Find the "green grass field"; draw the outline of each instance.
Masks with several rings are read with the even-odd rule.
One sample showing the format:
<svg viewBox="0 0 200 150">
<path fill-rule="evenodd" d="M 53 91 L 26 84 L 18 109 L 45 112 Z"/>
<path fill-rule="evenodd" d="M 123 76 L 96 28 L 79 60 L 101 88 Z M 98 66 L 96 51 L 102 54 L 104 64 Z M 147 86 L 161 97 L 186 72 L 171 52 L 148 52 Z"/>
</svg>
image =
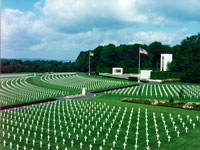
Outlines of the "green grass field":
<svg viewBox="0 0 200 150">
<path fill-rule="evenodd" d="M 199 112 L 168 108 L 164 108 L 156 106 L 151 106 L 121 102 L 121 97 L 117 96 L 110 96 L 102 94 L 104 95 L 97 95 L 97 97 L 79 101 L 61 101 L 27 107 L 1 112 L 1 145 L 2 149 L 8 149 L 11 147 L 15 150 L 18 144 L 19 148 L 36 149 L 48 149 L 48 145 L 50 142 L 50 149 L 56 149 L 57 146 L 60 149 L 80 149 L 80 143 L 83 144 L 82 149 L 90 149 L 90 144 L 92 145 L 92 149 L 100 149 L 101 146 L 104 149 L 124 149 L 124 143 L 126 143 L 125 149 L 134 149 L 136 139 L 136 131 L 138 119 L 139 117 L 139 122 L 138 139 L 137 143 L 138 149 L 145 149 L 149 146 L 152 149 L 185 149 L 185 145 L 192 150 L 197 150 L 200 146 L 199 139 L 200 127 L 200 121 L 195 117 L 199 116 Z M 155 113 L 158 132 L 161 144 L 158 148 L 155 126 L 155 122 L 153 118 L 153 113 Z M 180 120 L 182 119 L 185 124 L 184 128 Z M 148 131 L 148 146 L 146 142 L 147 138 L 146 135 Z M 180 131 L 180 137 L 177 137 L 177 131 Z M 175 123 L 174 127 L 171 121 L 171 117 Z M 172 138 L 168 142 L 168 135 Z M 185 130 L 186 126 L 188 129 L 187 134 Z M 166 130 L 170 131 L 167 136 Z M 146 121 L 147 120 L 148 125 L 146 128 Z M 195 123 L 195 128 L 193 128 L 193 123 Z M 113 141 L 115 141 L 116 145 L 113 145 Z M 190 123 L 190 119 L 192 119 L 192 123 Z M 177 128 L 176 132 L 175 130 L 175 125 Z M 94 138 L 96 139 L 94 143 Z"/>
<path fill-rule="evenodd" d="M 200 112 L 187 110 L 163 107 L 138 104 L 121 102 L 122 99 L 128 97 L 138 97 L 136 89 L 132 96 L 133 88 L 125 89 L 120 93 L 112 94 L 97 94 L 95 97 L 77 101 L 60 101 L 52 102 L 3 111 L 0 112 L 0 148 L 3 150 L 11 149 L 34 150 L 40 149 L 45 150 L 63 150 L 73 150 L 77 149 L 92 150 L 111 150 L 121 150 L 125 149 L 129 150 L 136 149 L 170 150 L 172 149 L 183 150 L 187 149 L 192 150 L 196 150 L 200 149 Z M 1 97 L 2 95 L 1 104 L 7 105 L 29 101 L 72 94 L 80 91 L 83 86 L 87 87 L 89 91 L 105 89 L 133 84 L 136 82 L 129 82 L 124 80 L 105 78 L 97 76 L 90 76 L 77 74 L 79 76 L 63 75 L 22 78 L 1 80 Z M 155 91 L 160 92 L 156 85 L 155 87 L 144 89 L 143 94 L 151 95 L 156 100 Z M 195 97 L 198 92 L 198 88 L 184 84 L 185 88 L 189 88 L 193 92 L 190 94 Z M 170 88 L 172 92 L 174 87 L 178 92 L 178 88 L 175 83 L 172 87 L 164 85 L 162 90 Z M 138 87 L 138 93 L 142 92 Z M 132 91 L 128 93 L 130 89 Z M 170 94 L 169 90 L 167 94 Z M 194 98 L 188 100 L 194 100 Z"/>
</svg>

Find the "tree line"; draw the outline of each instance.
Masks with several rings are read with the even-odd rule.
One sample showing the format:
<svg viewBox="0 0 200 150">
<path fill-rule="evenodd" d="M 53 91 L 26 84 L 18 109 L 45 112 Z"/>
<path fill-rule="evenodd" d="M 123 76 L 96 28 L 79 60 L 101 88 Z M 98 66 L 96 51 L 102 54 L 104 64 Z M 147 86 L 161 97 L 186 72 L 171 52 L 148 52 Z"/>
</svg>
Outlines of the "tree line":
<svg viewBox="0 0 200 150">
<path fill-rule="evenodd" d="M 172 46 L 164 45 L 160 42 L 154 42 L 148 45 L 143 44 L 125 45 L 125 44 L 117 46 L 111 44 L 103 46 L 99 46 L 92 50 L 85 51 L 81 51 L 75 62 L 70 62 L 48 61 L 31 61 L 11 60 L 3 59 L 1 62 L 1 73 L 20 72 L 71 72 L 73 71 L 88 72 L 89 62 L 89 54 L 90 52 L 94 53 L 94 57 L 90 57 L 91 65 L 91 72 L 108 72 L 113 67 L 123 67 L 126 72 L 137 72 L 139 55 L 139 47 L 145 49 L 148 53 L 148 55 L 141 55 L 141 69 L 146 69 L 159 70 L 160 66 L 160 57 L 161 53 L 168 53 L 173 54 L 173 60 L 171 64 L 169 64 L 169 71 L 173 72 L 182 73 L 181 81 L 187 82 L 200 83 L 200 34 L 192 36 L 188 37 L 182 41 L 179 45 Z"/>
<path fill-rule="evenodd" d="M 53 61 L 41 60 L 29 61 L 25 61 L 13 59 L 2 59 L 1 62 L 1 72 L 4 73 L 12 73 L 29 72 L 74 72 L 76 71 L 75 64 L 74 62 L 69 62 Z"/>
<path fill-rule="evenodd" d="M 126 69 L 129 68 L 136 68 L 136 72 L 137 71 L 139 58 L 139 46 L 147 51 L 148 51 L 148 55 L 140 55 L 141 69 L 158 69 L 160 66 L 160 54 L 163 53 L 170 53 L 174 54 L 173 50 L 170 46 L 166 45 L 162 45 L 162 43 L 158 42 L 154 42 L 149 45 L 150 46 L 138 44 L 130 45 L 125 45 L 115 46 L 114 44 L 110 44 L 105 46 L 99 46 L 93 50 L 90 51 L 94 53 L 94 57 L 91 57 L 91 70 L 93 71 L 97 71 L 102 68 L 107 67 L 122 67 Z M 89 56 L 89 51 L 85 51 L 80 53 L 76 61 L 76 66 L 79 71 L 81 71 L 85 72 L 88 70 Z"/>
</svg>

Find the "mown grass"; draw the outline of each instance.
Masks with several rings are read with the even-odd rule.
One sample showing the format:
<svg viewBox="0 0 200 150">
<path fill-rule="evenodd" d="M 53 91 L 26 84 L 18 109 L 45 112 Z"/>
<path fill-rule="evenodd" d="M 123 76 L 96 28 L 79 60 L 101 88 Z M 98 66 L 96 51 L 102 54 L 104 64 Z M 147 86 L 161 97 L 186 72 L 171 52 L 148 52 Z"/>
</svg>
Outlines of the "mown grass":
<svg viewBox="0 0 200 150">
<path fill-rule="evenodd" d="M 181 150 L 196 150 L 200 149 L 200 122 L 195 121 L 196 115 L 200 116 L 199 111 L 193 111 L 155 106 L 121 102 L 122 99 L 131 96 L 121 95 L 116 95 L 98 94 L 94 97 L 79 101 L 91 103 L 91 104 L 98 103 L 105 104 L 111 108 L 116 107 L 114 113 L 121 107 L 122 108 L 107 140 L 104 147 L 101 140 L 105 139 L 105 134 L 107 133 L 113 118 L 114 118 L 114 114 L 109 119 L 100 136 L 97 140 L 95 144 L 93 144 L 93 138 L 96 137 L 96 132 L 97 132 L 109 113 L 109 111 L 105 114 L 92 134 L 88 139 L 87 142 L 84 142 L 84 136 L 88 134 L 88 130 L 92 130 L 92 125 L 95 125 L 95 123 L 103 112 L 102 111 L 94 110 L 88 105 L 83 106 L 80 102 L 77 109 L 74 105 L 69 105 L 70 107 L 66 108 L 66 101 L 61 101 L 52 103 L 44 104 L 11 110 L 0 113 L 2 114 L 7 113 L 4 117 L 5 128 L 0 131 L 0 148 L 5 150 L 9 149 L 9 142 L 13 143 L 13 149 L 16 149 L 16 144 L 19 144 L 21 149 L 25 146 L 29 149 L 48 149 L 47 144 L 51 143 L 51 149 L 56 149 L 57 144 L 61 150 L 66 148 L 71 149 L 80 149 L 79 145 L 81 141 L 84 143 L 83 149 L 88 150 L 91 143 L 92 143 L 94 149 L 99 149 L 100 146 L 103 146 L 103 149 L 108 149 L 112 148 L 112 143 L 117 133 L 118 126 L 121 120 L 124 110 L 127 109 L 117 142 L 117 147 L 112 149 L 123 149 L 124 138 L 126 134 L 127 127 L 132 107 L 134 109 L 127 143 L 127 150 L 134 149 L 135 141 L 135 134 L 138 110 L 141 109 L 138 149 L 146 149 L 145 124 L 145 111 L 148 110 L 148 123 L 150 146 L 151 149 L 168 150 L 174 149 Z M 98 111 L 100 112 L 90 126 L 84 131 L 84 135 L 80 134 L 80 130 L 77 126 L 81 122 L 80 118 L 77 123 L 74 117 L 74 113 L 77 117 L 79 113 L 84 117 L 90 113 L 94 115 L 93 111 L 97 113 Z M 53 85 L 42 82 L 39 77 L 26 79 L 28 82 L 34 85 L 51 89 L 64 90 L 70 90 L 70 88 L 63 89 L 63 87 Z M 161 143 L 161 147 L 158 149 L 154 125 L 154 121 L 152 115 L 154 112 L 156 115 L 159 131 Z M 163 113 L 172 138 L 170 142 L 167 141 L 167 138 L 161 117 L 161 113 Z M 181 133 L 180 137 L 177 137 L 169 118 L 169 114 L 172 115 Z M 188 134 L 185 130 L 177 117 L 179 113 L 189 128 Z M 42 126 L 44 128 L 43 144 L 42 148 L 39 147 L 41 128 Z M 192 126 L 187 119 L 187 114 L 197 124 L 196 128 L 192 130 Z M 50 132 L 51 138 L 49 142 L 47 140 L 47 134 L 48 122 L 50 125 Z M 26 144 L 25 137 L 26 139 L 28 130 L 31 131 L 28 144 Z M 54 137 L 54 130 L 58 131 L 57 132 L 58 143 L 55 143 Z M 71 127 L 71 122 L 74 122 L 74 126 L 78 129 L 76 133 L 73 133 L 73 127 Z M 104 77 L 94 76 L 85 76 L 89 78 L 104 79 Z M 69 132 L 66 129 L 65 118 L 66 116 L 69 128 Z M 61 131 L 60 126 L 63 126 L 64 135 L 62 138 L 60 133 Z M 70 121 L 66 112 L 70 111 L 72 121 Z M 34 138 L 37 144 L 34 147 L 31 143 Z M 7 140 L 7 145 L 3 147 L 3 140 Z M 32 137 L 34 132 L 37 132 L 37 138 Z M 76 143 L 71 148 L 71 139 Z M 20 111 L 16 115 L 16 120 L 13 111 Z M 76 134 L 78 133 L 80 136 L 78 141 L 76 139 Z M 6 136 L 2 137 L 2 131 L 5 131 Z M 16 140 L 13 140 L 13 134 L 17 135 Z M 23 137 L 22 142 L 19 142 L 19 136 Z M 66 144 L 62 143 L 63 138 L 66 138 Z M 80 125 L 82 129 L 87 122 L 87 121 L 83 124 Z M 71 138 L 68 138 L 68 132 L 72 134 Z M 78 90 L 71 89 L 71 92 L 78 92 Z M 11 134 L 11 139 L 6 135 L 9 133 Z M 23 129 L 25 129 L 25 134 L 21 134 Z M 25 122 L 21 119 L 25 117 Z M 17 133 L 17 128 L 21 130 Z M 30 130 L 30 124 L 33 126 Z M 86 111 L 86 115 L 82 113 Z M 9 125 L 9 129 L 7 128 L 7 124 Z M 27 124 L 27 128 L 25 128 L 25 124 Z M 31 123 L 32 119 L 35 122 Z M 42 120 L 45 123 L 42 125 Z M 54 124 L 57 127 L 54 129 Z M 52 120 L 54 117 L 56 121 Z M 34 128 L 38 126 L 37 130 Z M 41 120 L 38 123 L 37 120 Z M 16 121 L 18 125 L 15 125 Z M 21 121 L 22 125 L 19 125 Z M 2 129 L 2 123 L 0 126 Z M 65 115 L 62 113 L 65 112 Z M 26 120 L 29 119 L 29 122 Z M 73 103 L 77 103 L 77 101 Z M 32 109 L 37 108 L 39 109 Z"/>
<path fill-rule="evenodd" d="M 115 135 L 117 134 L 117 129 L 126 108 L 127 110 L 118 136 L 117 145 L 114 149 L 124 149 L 123 145 L 126 134 L 128 122 L 130 118 L 131 111 L 133 107 L 133 112 L 126 149 L 129 150 L 134 149 L 135 141 L 136 124 L 139 109 L 141 110 L 140 117 L 138 148 L 141 149 L 146 149 L 145 122 L 145 112 L 147 109 L 148 115 L 148 129 L 150 143 L 149 144 L 150 148 L 153 149 L 165 150 L 174 149 L 185 150 L 185 148 L 192 150 L 197 150 L 200 145 L 199 139 L 200 123 L 195 120 L 196 115 L 200 115 L 199 112 L 155 106 L 150 106 L 138 104 L 126 103 L 121 102 L 122 97 L 100 94 L 93 98 L 79 101 L 72 101 L 72 105 L 65 101 L 62 101 L 23 108 L 7 111 L 5 115 L 3 115 L 5 125 L 4 129 L 6 136 L 2 137 L 2 129 L 0 133 L 2 141 L 0 143 L 2 149 L 9 149 L 9 142 L 12 142 L 14 148 L 18 143 L 22 149 L 25 146 L 30 149 L 48 149 L 47 144 L 51 143 L 51 149 L 56 149 L 57 144 L 61 150 L 67 148 L 70 150 L 80 149 L 79 142 L 83 142 L 84 146 L 83 149 L 88 150 L 91 143 L 95 150 L 101 146 L 105 149 L 109 149 L 113 147 L 112 143 L 115 139 Z M 158 148 L 157 144 L 153 118 L 151 114 L 155 113 L 159 131 L 161 143 L 161 147 Z M 103 140 L 107 136 L 105 136 L 119 107 L 121 107 L 121 110 L 112 128 L 105 145 L 103 145 Z M 90 113 L 93 117 L 96 112 L 97 116 L 85 130 L 84 125 L 89 123 L 85 119 L 84 124 L 81 123 L 80 114 L 85 118 Z M 116 107 L 102 131 L 99 138 L 95 136 L 100 127 L 107 117 L 113 107 Z M 177 137 L 169 118 L 169 114 L 172 115 L 181 133 L 180 137 Z M 167 138 L 161 117 L 161 113 L 163 113 L 170 135 L 172 138 L 170 142 L 168 142 Z M 179 121 L 177 117 L 178 113 L 182 117 L 189 129 L 188 133 L 185 133 L 184 129 Z M 109 105 L 109 110 L 107 111 L 93 131 L 92 130 L 92 125 L 96 125 L 94 124 Z M 194 130 L 185 116 L 189 115 L 197 125 L 197 126 Z M 20 123 L 15 124 L 14 112 L 11 111 L 19 112 L 19 115 L 16 119 L 23 124 L 20 127 Z M 91 105 L 97 106 L 100 102 L 102 106 L 106 102 L 106 107 L 101 110 L 100 108 L 94 109 Z M 28 130 L 32 132 L 29 137 L 29 141 L 26 145 L 25 137 L 26 139 Z M 49 143 L 47 139 L 48 134 L 47 131 L 49 127 L 51 138 Z M 40 139 L 41 127 L 43 127 L 43 139 Z M 79 129 L 84 128 L 84 133 L 82 136 Z M 32 139 L 36 140 L 36 146 L 32 145 Z M 98 138 L 95 144 L 92 141 L 94 137 Z M 3 146 L 3 140 L 7 141 L 6 147 Z M 43 140 L 43 147 L 41 148 L 39 142 Z M 17 136 L 16 140 L 13 140 L 13 133 Z M 84 139 L 85 135 L 89 138 L 85 143 Z M 23 138 L 22 142 L 19 142 L 19 135 Z M 37 132 L 37 137 L 34 138 L 33 132 Z M 74 140 L 74 146 L 71 148 L 71 141 Z M 88 134 L 88 130 L 92 131 L 91 137 Z M 10 139 L 7 137 L 8 131 L 11 135 Z M 62 143 L 63 137 L 66 141 L 65 145 Z M 11 131 L 11 126 L 15 126 L 14 131 Z M 54 137 L 59 138 L 56 144 L 54 138 Z M 75 126 L 77 130 L 74 134 L 73 129 Z M 62 138 L 60 131 L 65 132 Z M 66 132 L 66 124 L 70 128 Z M 72 135 L 69 139 L 68 135 L 69 131 Z M 80 128 L 77 127 L 78 123 L 82 124 Z M 25 134 L 21 134 L 23 129 L 25 130 Z M 30 124 L 32 125 L 32 129 L 28 128 Z M 56 135 L 54 135 L 54 130 L 57 130 Z M 76 140 L 77 133 L 80 137 Z M 15 129 L 19 128 L 19 134 Z M 69 115 L 71 116 L 72 120 L 69 120 Z M 67 124 L 64 122 L 66 116 Z M 75 118 L 79 118 L 76 123 Z M 7 130 L 7 125 L 9 125 L 9 130 Z M 70 126 L 73 121 L 74 125 Z M 26 122 L 28 118 L 30 122 Z M 33 119 L 34 123 L 30 123 Z M 12 120 L 14 124 L 10 124 Z M 25 124 L 27 124 L 27 128 L 25 128 Z M 70 107 L 66 107 L 67 104 Z M 26 119 L 23 121 L 23 117 Z M 87 118 L 91 120 L 91 117 Z M 48 124 L 51 124 L 48 128 Z M 84 106 L 81 101 L 85 104 Z M 33 110 L 35 111 L 30 114 Z M 36 126 L 38 127 L 36 131 Z M 62 129 L 59 127 L 62 126 Z"/>
<path fill-rule="evenodd" d="M 142 104 L 128 103 L 121 102 L 121 100 L 128 96 L 111 95 L 107 95 L 101 94 L 99 95 L 98 95 L 94 98 L 90 98 L 89 101 L 92 101 L 105 103 L 111 106 L 117 106 L 131 108 L 137 109 L 139 108 L 144 111 L 146 109 L 148 109 L 148 112 L 152 113 L 153 112 L 157 113 L 155 114 L 161 113 L 165 113 L 170 114 L 170 113 L 175 116 L 179 114 L 186 117 L 188 115 L 189 115 L 194 118 L 195 118 L 196 115 L 200 116 L 200 112 L 196 111 L 186 110 L 174 108 L 169 108 L 157 106 L 143 105 Z M 157 146 L 153 147 L 153 149 L 157 150 L 176 150 L 174 149 L 181 150 L 199 150 L 200 148 L 200 126 L 198 126 L 198 128 L 190 131 L 189 133 L 183 136 L 181 136 L 178 138 L 173 139 L 170 143 L 168 142 L 162 143 L 162 145 L 159 149 Z M 149 131 L 152 132 L 154 131 Z"/>
</svg>

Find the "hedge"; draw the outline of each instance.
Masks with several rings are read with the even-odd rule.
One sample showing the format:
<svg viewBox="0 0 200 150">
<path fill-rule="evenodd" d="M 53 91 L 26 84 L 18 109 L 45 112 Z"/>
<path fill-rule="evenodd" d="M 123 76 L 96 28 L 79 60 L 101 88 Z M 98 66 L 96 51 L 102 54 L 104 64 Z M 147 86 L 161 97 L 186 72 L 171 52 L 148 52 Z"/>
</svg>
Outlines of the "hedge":
<svg viewBox="0 0 200 150">
<path fill-rule="evenodd" d="M 175 79 L 179 78 L 180 80 L 181 76 L 181 73 L 169 72 L 155 72 L 157 71 L 153 72 L 155 71 L 151 72 L 151 79 L 161 79 L 161 80 L 166 79 L 170 79 L 177 78 Z"/>
</svg>

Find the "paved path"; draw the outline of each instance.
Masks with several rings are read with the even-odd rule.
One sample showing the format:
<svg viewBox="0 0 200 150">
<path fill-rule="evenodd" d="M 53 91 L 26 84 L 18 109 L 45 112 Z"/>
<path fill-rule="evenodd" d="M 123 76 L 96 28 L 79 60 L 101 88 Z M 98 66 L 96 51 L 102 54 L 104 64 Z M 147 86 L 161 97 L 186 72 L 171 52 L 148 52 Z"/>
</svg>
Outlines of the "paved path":
<svg viewBox="0 0 200 150">
<path fill-rule="evenodd" d="M 80 100 L 88 98 L 94 97 L 97 95 L 93 93 L 88 93 L 84 96 L 85 95 L 74 95 L 62 97 L 57 98 L 57 100 Z"/>
</svg>

